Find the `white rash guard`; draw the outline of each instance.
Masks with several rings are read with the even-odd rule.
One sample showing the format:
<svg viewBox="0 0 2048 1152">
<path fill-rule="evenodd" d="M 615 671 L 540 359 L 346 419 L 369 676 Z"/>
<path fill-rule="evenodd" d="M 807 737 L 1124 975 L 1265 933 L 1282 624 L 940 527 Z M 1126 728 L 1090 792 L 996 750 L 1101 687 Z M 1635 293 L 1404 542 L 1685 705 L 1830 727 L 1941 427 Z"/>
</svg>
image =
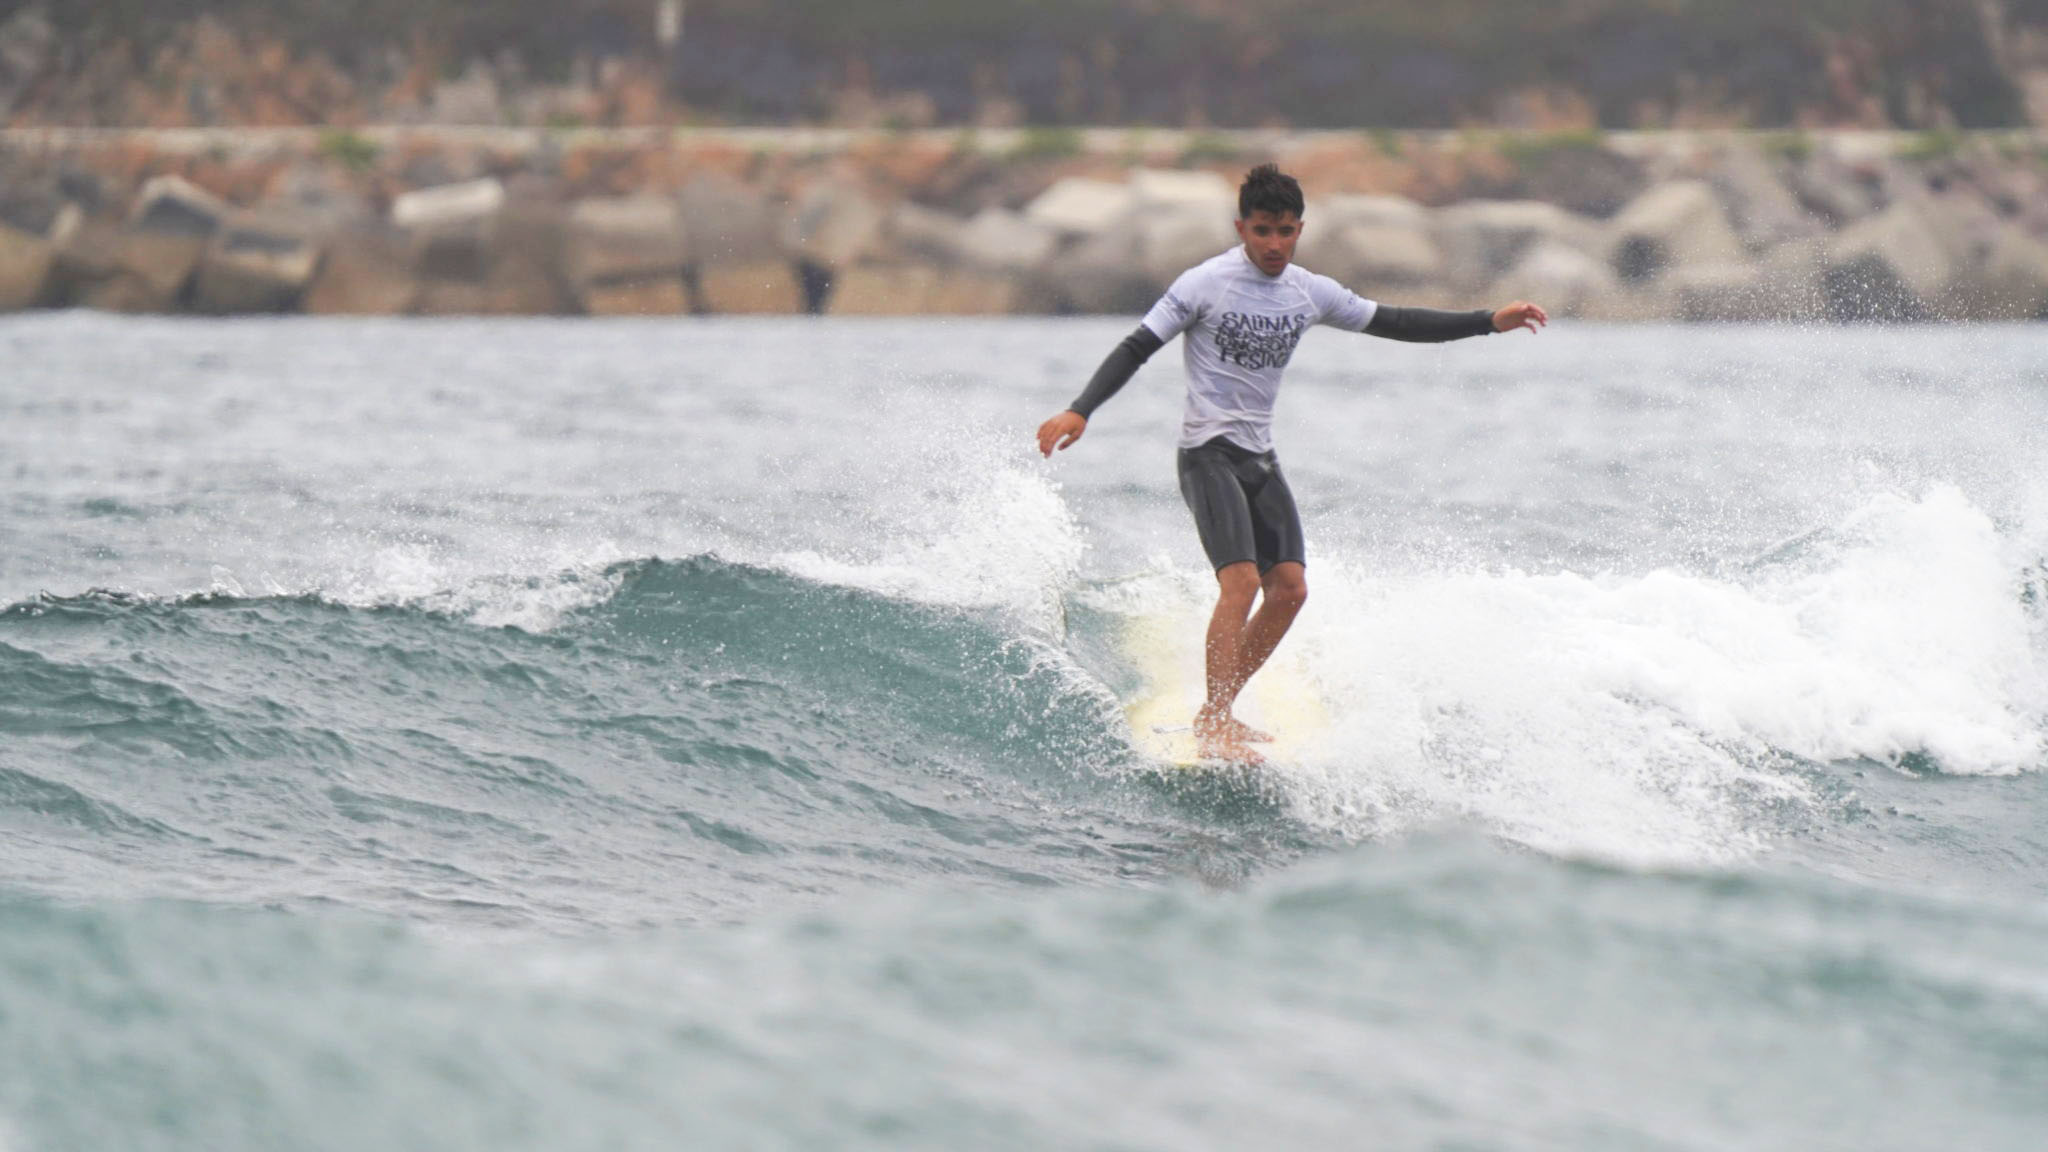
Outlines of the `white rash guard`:
<svg viewBox="0 0 2048 1152">
<path fill-rule="evenodd" d="M 1277 276 L 1266 276 L 1238 245 L 1182 274 L 1147 314 L 1142 325 L 1163 343 L 1185 334 L 1184 360 L 1189 385 L 1178 447 L 1191 448 L 1221 435 L 1255 453 L 1272 450 L 1270 426 L 1281 377 L 1302 334 L 1313 325 L 1324 324 L 1362 333 L 1380 307 L 1333 280 L 1291 264 Z"/>
</svg>

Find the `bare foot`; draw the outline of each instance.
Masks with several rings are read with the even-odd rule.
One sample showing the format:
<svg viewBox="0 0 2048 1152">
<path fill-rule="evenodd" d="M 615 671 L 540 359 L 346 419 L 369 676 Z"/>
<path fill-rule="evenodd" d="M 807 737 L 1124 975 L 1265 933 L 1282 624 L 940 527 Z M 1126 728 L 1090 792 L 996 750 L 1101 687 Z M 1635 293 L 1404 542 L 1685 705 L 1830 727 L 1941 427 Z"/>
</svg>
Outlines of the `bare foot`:
<svg viewBox="0 0 2048 1152">
<path fill-rule="evenodd" d="M 1268 733 L 1252 727 L 1233 717 L 1228 717 L 1226 722 L 1231 732 L 1241 741 L 1248 743 L 1273 743 L 1274 737 Z"/>
<path fill-rule="evenodd" d="M 1217 760 L 1253 767 L 1264 766 L 1264 757 L 1249 746 L 1249 742 L 1263 735 L 1227 715 L 1219 717 L 1198 713 L 1193 725 L 1199 757 L 1206 760 Z"/>
</svg>

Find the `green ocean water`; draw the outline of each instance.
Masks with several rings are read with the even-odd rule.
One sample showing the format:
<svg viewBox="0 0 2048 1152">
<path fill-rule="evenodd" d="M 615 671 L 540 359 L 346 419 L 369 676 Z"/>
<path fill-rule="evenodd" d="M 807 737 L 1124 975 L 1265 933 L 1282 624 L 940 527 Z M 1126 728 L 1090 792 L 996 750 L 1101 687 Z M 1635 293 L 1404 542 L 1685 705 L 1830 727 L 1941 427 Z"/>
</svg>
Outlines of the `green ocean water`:
<svg viewBox="0 0 2048 1152">
<path fill-rule="evenodd" d="M 0 323 L 0 1148 L 1922 1148 L 2033 1148 L 2048 1114 L 2048 574 L 2048 334 L 2031 329 L 1585 329 L 1419 350 L 1323 332 L 1303 344 L 1276 432 L 1310 532 L 1311 605 L 1285 651 L 1331 718 L 1297 758 L 1250 780 L 1165 776 L 1132 748 L 1121 706 L 1146 686 L 1125 640 L 1134 624 L 1198 630 L 1209 591 L 1170 467 L 1178 383 L 1170 349 L 1050 465 L 1027 442 L 1125 326 L 1110 322 L 213 322 L 53 315 Z"/>
</svg>

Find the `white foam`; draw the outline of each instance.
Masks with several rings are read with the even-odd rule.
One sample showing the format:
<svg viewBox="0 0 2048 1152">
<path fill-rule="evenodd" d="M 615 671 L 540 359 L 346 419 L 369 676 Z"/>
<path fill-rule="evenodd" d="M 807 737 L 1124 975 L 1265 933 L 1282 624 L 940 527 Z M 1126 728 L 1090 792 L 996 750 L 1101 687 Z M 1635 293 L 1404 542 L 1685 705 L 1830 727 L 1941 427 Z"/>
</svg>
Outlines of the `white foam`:
<svg viewBox="0 0 2048 1152">
<path fill-rule="evenodd" d="M 405 606 L 459 617 L 485 627 L 513 627 L 536 633 L 550 631 L 570 612 L 601 603 L 616 593 L 622 580 L 614 565 L 630 557 L 614 545 L 603 542 L 572 547 L 566 545 L 510 557 L 454 559 L 424 545 L 398 545 L 377 549 L 362 570 L 310 591 L 330 600 L 358 607 Z M 494 567 L 479 570 L 485 560 Z"/>
<path fill-rule="evenodd" d="M 1311 570 L 1312 602 L 1279 657 L 1299 660 L 1324 696 L 1335 725 L 1312 752 L 1279 774 L 1287 799 L 1301 819 L 1351 835 L 1379 835 L 1432 820 L 1468 820 L 1541 850 L 1592 854 L 1643 863 L 1716 861 L 1753 852 L 1770 833 L 1770 811 L 1812 802 L 1806 779 L 1786 757 L 1815 762 L 1860 757 L 1891 763 L 1919 753 L 1949 773 L 2010 773 L 2043 765 L 2048 689 L 2038 621 L 2021 600 L 2007 539 L 1955 489 L 1936 486 L 1918 498 L 1877 495 L 1795 564 L 1726 579 L 1667 570 L 1632 576 L 1534 575 L 1512 572 L 1384 577 L 1343 559 L 1319 559 Z M 1125 582 L 1092 598 L 1104 610 L 1171 614 L 1178 625 L 1199 630 L 1210 594 L 1204 580 L 1153 577 Z"/>
<path fill-rule="evenodd" d="M 1084 536 L 1055 483 L 1029 454 L 1015 430 L 937 420 L 915 425 L 898 424 L 888 452 L 845 465 L 837 484 L 861 495 L 862 539 L 834 553 L 815 548 L 774 553 L 769 564 L 804 578 L 936 605 L 1002 608 L 1043 629 L 1056 629 L 1063 594 L 1074 585 L 1084 547 Z"/>
</svg>

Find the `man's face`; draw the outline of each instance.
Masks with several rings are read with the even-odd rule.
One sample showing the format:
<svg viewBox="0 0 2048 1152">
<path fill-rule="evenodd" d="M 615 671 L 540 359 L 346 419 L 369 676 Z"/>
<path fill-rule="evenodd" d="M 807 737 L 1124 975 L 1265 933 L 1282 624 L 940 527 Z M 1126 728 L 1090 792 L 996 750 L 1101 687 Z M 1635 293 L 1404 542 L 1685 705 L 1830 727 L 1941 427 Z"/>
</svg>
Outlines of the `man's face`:
<svg viewBox="0 0 2048 1152">
<path fill-rule="evenodd" d="M 1302 227 L 1301 218 L 1291 211 L 1276 214 L 1265 210 L 1258 210 L 1236 221 L 1237 232 L 1244 242 L 1246 253 L 1262 272 L 1269 276 L 1278 276 L 1292 260 Z"/>
</svg>

